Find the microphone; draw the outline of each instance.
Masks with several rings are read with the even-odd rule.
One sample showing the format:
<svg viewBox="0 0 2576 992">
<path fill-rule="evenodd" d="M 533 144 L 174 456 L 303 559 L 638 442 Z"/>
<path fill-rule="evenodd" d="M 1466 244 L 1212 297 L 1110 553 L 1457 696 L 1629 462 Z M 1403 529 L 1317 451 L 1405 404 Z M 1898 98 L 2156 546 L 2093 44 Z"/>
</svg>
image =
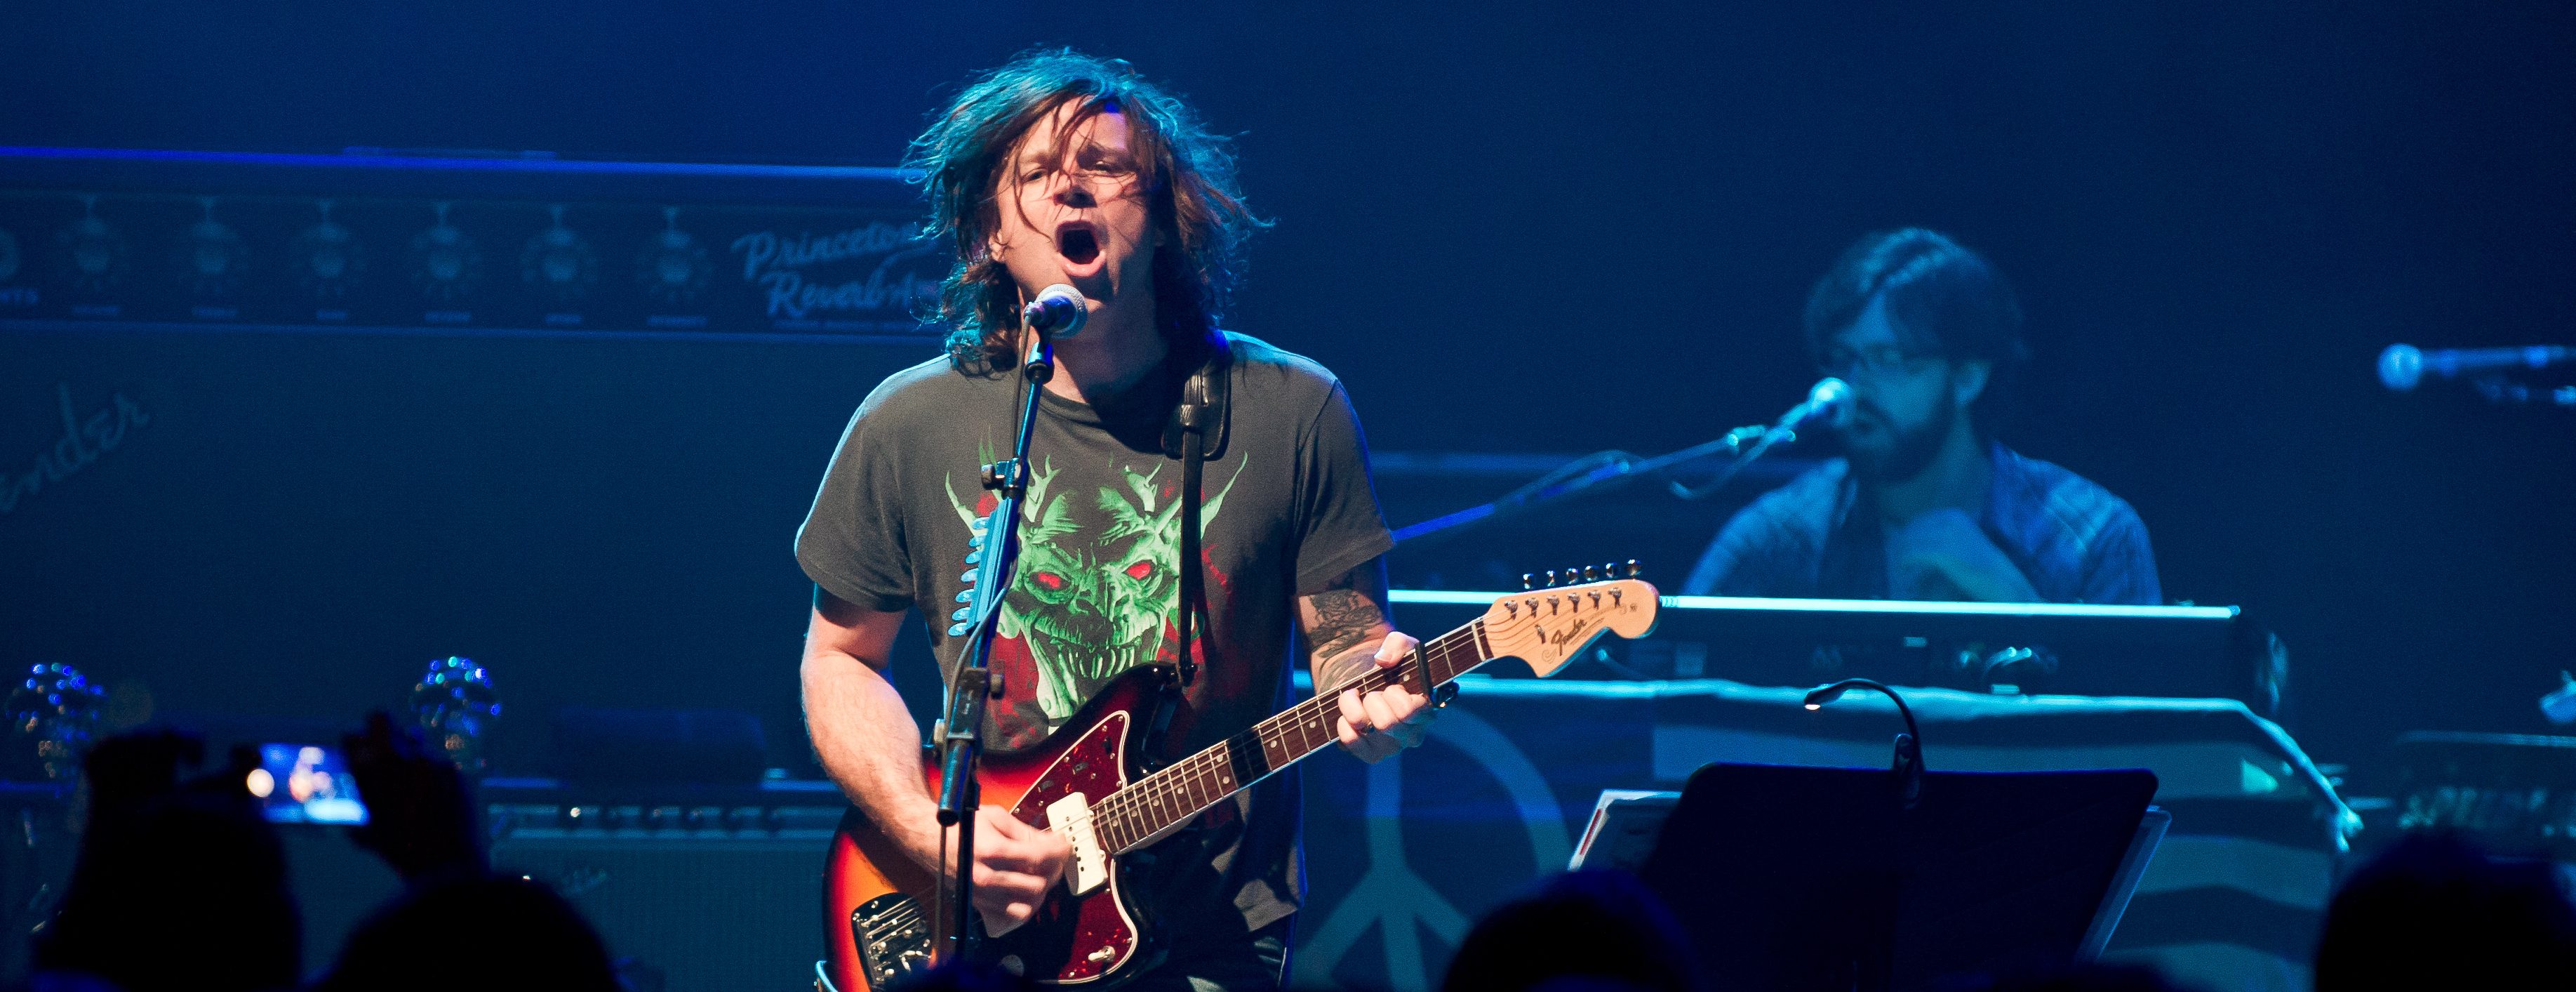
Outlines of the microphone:
<svg viewBox="0 0 2576 992">
<path fill-rule="evenodd" d="M 1838 426 L 1847 418 L 1852 391 L 1846 382 L 1838 378 L 1828 377 L 1817 382 L 1810 390 L 1806 399 L 1783 415 L 1770 431 L 1792 431 L 1810 421 L 1819 421 L 1826 426 Z"/>
<path fill-rule="evenodd" d="M 1671 481 L 1668 488 L 1678 498 L 1695 501 L 1721 489 L 1738 473 L 1780 443 L 1796 441 L 1797 429 L 1812 422 L 1838 427 L 1847 419 L 1852 391 L 1845 381 L 1829 376 L 1812 385 L 1806 399 L 1783 414 L 1776 423 L 1768 427 L 1753 425 L 1734 429 L 1718 440 L 1653 460 L 1655 467 L 1723 451 L 1735 458 L 1708 482 L 1695 486 Z M 1634 466 L 1622 466 L 1622 471 L 1632 470 Z"/>
<path fill-rule="evenodd" d="M 2378 377 L 2389 390 L 2402 392 L 2413 390 L 2428 372 L 2444 380 L 2481 372 L 2513 369 L 2539 369 L 2576 359 L 2576 348 L 2561 346 L 2502 347 L 2467 349 L 2436 349 L 2428 352 L 2406 344 L 2393 344 L 2382 352 L 2377 363 Z"/>
<path fill-rule="evenodd" d="M 1088 305 L 1078 290 L 1068 284 L 1058 283 L 1046 287 L 1020 311 L 1025 326 L 1058 339 L 1074 337 L 1087 321 Z"/>
</svg>

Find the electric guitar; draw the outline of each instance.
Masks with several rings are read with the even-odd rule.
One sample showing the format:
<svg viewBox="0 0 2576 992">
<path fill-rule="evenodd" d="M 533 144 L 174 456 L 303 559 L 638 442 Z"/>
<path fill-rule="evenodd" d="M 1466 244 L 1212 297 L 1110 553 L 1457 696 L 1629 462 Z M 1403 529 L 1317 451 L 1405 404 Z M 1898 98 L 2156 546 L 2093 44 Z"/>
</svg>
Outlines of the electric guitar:
<svg viewBox="0 0 2576 992">
<path fill-rule="evenodd" d="M 977 775 L 984 799 L 1029 825 L 1056 832 L 1071 846 L 1064 877 L 1028 921 L 982 938 L 978 957 L 1043 984 L 1111 987 L 1158 961 L 1151 907 L 1135 897 L 1125 858 L 1178 831 L 1198 813 L 1336 741 L 1337 698 L 1341 689 L 1375 690 L 1398 684 L 1417 694 L 1435 695 L 1459 676 L 1495 659 L 1518 658 L 1542 678 L 1556 673 L 1606 632 L 1633 639 L 1651 632 L 1659 604 L 1655 587 L 1634 578 L 1614 578 L 1505 594 L 1476 620 L 1425 642 L 1395 668 L 1371 670 L 1186 758 L 1149 772 L 1141 760 L 1169 670 L 1142 666 L 1114 679 L 1042 743 L 1014 754 L 987 754 Z M 824 874 L 828 957 L 821 966 L 828 992 L 880 992 L 890 982 L 934 962 L 931 909 L 940 880 L 914 862 L 854 806 L 833 839 Z M 932 793 L 939 789 L 937 763 L 924 764 Z"/>
</svg>

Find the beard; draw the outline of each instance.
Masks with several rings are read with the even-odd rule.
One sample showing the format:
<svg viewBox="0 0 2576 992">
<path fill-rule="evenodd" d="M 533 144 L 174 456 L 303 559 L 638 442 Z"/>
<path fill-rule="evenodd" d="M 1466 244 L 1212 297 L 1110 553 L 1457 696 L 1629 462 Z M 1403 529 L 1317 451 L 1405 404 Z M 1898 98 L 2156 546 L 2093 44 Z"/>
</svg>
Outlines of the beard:
<svg viewBox="0 0 2576 992">
<path fill-rule="evenodd" d="M 1874 411 L 1869 414 L 1893 436 L 1884 448 L 1868 449 L 1846 444 L 1846 455 L 1855 472 L 1861 479 L 1873 483 L 1891 483 L 1912 478 L 1924 471 L 1938 455 L 1952 430 L 1958 412 L 1947 402 L 1936 404 L 1932 417 L 1910 428 L 1896 425 L 1892 420 Z"/>
</svg>

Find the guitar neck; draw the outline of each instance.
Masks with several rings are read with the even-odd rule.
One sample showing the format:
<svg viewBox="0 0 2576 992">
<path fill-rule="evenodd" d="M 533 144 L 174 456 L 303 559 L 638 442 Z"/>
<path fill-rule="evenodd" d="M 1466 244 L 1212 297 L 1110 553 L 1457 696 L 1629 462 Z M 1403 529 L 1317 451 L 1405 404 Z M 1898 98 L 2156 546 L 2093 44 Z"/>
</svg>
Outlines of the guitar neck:
<svg viewBox="0 0 2576 992">
<path fill-rule="evenodd" d="M 1094 825 L 1105 848 L 1121 855 L 1148 843 L 1202 811 L 1336 741 L 1337 698 L 1343 690 L 1356 689 L 1364 693 L 1398 685 L 1423 695 L 1492 660 L 1480 618 L 1425 642 L 1399 665 L 1386 669 L 1376 668 L 1298 703 L 1240 733 L 1124 787 L 1091 807 Z"/>
</svg>

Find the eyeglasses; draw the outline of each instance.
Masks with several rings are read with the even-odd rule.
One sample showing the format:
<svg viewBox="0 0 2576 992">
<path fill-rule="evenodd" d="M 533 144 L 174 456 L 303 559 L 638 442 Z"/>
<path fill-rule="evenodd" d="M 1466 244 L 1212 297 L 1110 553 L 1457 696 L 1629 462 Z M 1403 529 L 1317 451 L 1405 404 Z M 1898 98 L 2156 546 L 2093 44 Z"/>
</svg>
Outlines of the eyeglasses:
<svg viewBox="0 0 2576 992">
<path fill-rule="evenodd" d="M 1909 377 L 1919 374 L 1944 357 L 1938 354 L 1913 354 L 1893 345 L 1880 345 L 1857 349 L 1838 345 L 1827 353 L 1819 368 L 1824 374 L 1849 379 L 1865 377 L 1881 381 L 1891 377 Z"/>
</svg>

